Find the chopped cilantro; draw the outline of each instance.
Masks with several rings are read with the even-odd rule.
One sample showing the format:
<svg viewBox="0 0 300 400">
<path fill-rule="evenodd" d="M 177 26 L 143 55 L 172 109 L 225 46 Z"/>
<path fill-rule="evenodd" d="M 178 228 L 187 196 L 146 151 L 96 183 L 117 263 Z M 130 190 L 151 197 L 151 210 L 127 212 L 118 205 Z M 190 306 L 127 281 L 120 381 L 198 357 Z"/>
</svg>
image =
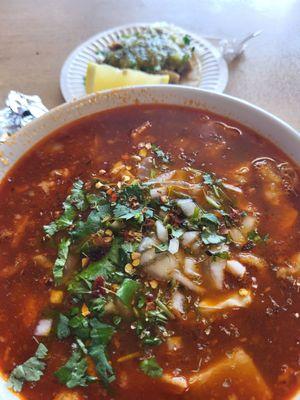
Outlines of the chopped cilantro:
<svg viewBox="0 0 300 400">
<path fill-rule="evenodd" d="M 117 315 L 116 314 L 113 318 L 113 322 L 115 326 L 121 325 L 120 324 L 122 321 L 122 317 Z"/>
<path fill-rule="evenodd" d="M 218 233 L 207 231 L 209 230 L 206 230 L 201 233 L 201 236 L 203 243 L 207 245 L 212 244 L 219 244 L 225 242 L 226 242 L 226 237 L 216 234 Z"/>
<path fill-rule="evenodd" d="M 58 249 L 58 255 L 53 268 L 53 274 L 56 284 L 60 284 L 63 277 L 64 268 L 68 257 L 70 244 L 71 244 L 71 240 L 69 239 L 63 238 L 60 243 Z"/>
<path fill-rule="evenodd" d="M 183 229 L 179 228 L 174 228 L 173 226 L 169 225 L 168 227 L 171 231 L 171 236 L 175 238 L 179 238 L 183 235 L 184 231 Z"/>
<path fill-rule="evenodd" d="M 61 340 L 67 338 L 70 334 L 69 322 L 69 318 L 67 317 L 63 314 L 59 314 L 59 317 L 57 325 L 57 337 Z"/>
<path fill-rule="evenodd" d="M 134 242 L 125 242 L 121 244 L 120 249 L 120 259 L 122 266 L 124 266 L 129 262 L 131 261 L 131 254 L 136 251 L 137 251 L 139 244 L 140 243 Z"/>
<path fill-rule="evenodd" d="M 82 261 L 79 272 L 68 281 L 69 299 L 72 306 L 63 314 L 58 315 L 56 329 L 57 337 L 62 340 L 68 337 L 73 339 L 73 352 L 69 360 L 55 374 L 60 381 L 70 388 L 87 385 L 95 379 L 100 379 L 106 388 L 115 378 L 108 352 L 108 347 L 117 329 L 130 327 L 135 330 L 139 347 L 160 345 L 165 339 L 173 334 L 168 328 L 168 321 L 175 318 L 172 311 L 168 306 L 168 300 L 174 287 L 172 279 L 166 287 L 143 284 L 145 276 L 143 256 L 138 250 L 142 238 L 148 238 L 153 253 L 168 252 L 168 243 L 160 243 L 157 239 L 155 221 L 160 218 L 167 227 L 170 237 L 179 239 L 187 232 L 196 231 L 196 236 L 200 234 L 202 241 L 197 240 L 197 258 L 201 259 L 207 255 L 216 258 L 228 259 L 230 255 L 230 241 L 219 228 L 231 226 L 237 221 L 231 216 L 235 210 L 222 190 L 222 181 L 214 175 L 185 167 L 182 172 L 169 180 L 184 179 L 188 170 L 188 182 L 200 188 L 206 200 L 201 196 L 192 216 L 187 218 L 177 207 L 177 198 L 190 198 L 189 185 L 171 184 L 166 177 L 165 182 L 157 180 L 134 181 L 127 184 L 119 177 L 120 181 L 107 183 L 96 190 L 95 186 L 86 185 L 80 180 L 74 182 L 71 192 L 63 204 L 64 212 L 58 219 L 45 227 L 46 235 L 51 236 L 62 230 L 67 229 L 68 239 L 64 238 L 60 241 L 57 258 L 53 271 L 56 283 L 61 283 L 70 248 Z M 149 357 L 140 362 L 140 369 L 151 378 L 160 377 L 163 371 L 154 357 Z M 159 160 L 167 164 L 171 157 L 156 145 L 152 145 L 152 153 L 157 171 L 167 170 L 166 166 L 159 167 Z M 170 183 L 171 187 L 167 191 L 166 199 L 151 199 L 149 188 Z M 87 361 L 90 357 L 93 361 L 98 378 L 88 376 Z M 257 243 L 264 240 L 256 230 L 249 233 L 249 241 Z M 184 246 L 180 239 L 181 251 L 194 257 L 194 247 Z M 215 246 L 228 241 L 228 246 Z M 131 269 L 125 267 L 129 262 Z"/>
<path fill-rule="evenodd" d="M 92 209 L 101 210 L 103 205 L 109 204 L 108 203 L 108 201 L 106 193 L 102 192 L 101 192 L 97 194 L 93 193 L 88 193 L 86 194 L 86 198 L 89 204 Z"/>
<path fill-rule="evenodd" d="M 63 203 L 63 207 L 64 211 L 62 215 L 56 220 L 52 222 L 48 225 L 45 225 L 44 228 L 45 233 L 49 236 L 53 236 L 57 232 L 72 226 L 76 213 L 74 207 L 67 201 Z"/>
<path fill-rule="evenodd" d="M 83 353 L 91 356 L 95 362 L 97 372 L 103 383 L 106 385 L 114 379 L 114 374 L 112 368 L 109 363 L 106 356 L 106 347 L 115 332 L 115 328 L 111 325 L 102 322 L 95 318 L 90 319 L 84 318 L 80 313 L 69 320 L 69 326 L 72 333 L 76 338 L 77 343 L 80 347 Z M 82 356 L 81 352 L 76 350 L 65 365 L 58 370 L 55 374 L 60 381 L 70 388 L 77 386 L 86 386 L 87 384 L 96 379 L 91 377 L 87 374 L 87 365 L 85 357 Z M 87 340 L 89 344 L 88 347 L 83 343 Z"/>
<path fill-rule="evenodd" d="M 75 387 L 80 386 L 84 387 L 88 385 L 88 383 L 95 380 L 95 378 L 88 375 L 87 372 L 88 365 L 85 356 L 78 350 L 73 352 L 67 363 L 54 373 L 60 382 L 66 385 L 70 389 Z"/>
<path fill-rule="evenodd" d="M 147 336 L 143 338 L 142 339 L 142 343 L 147 346 L 157 346 L 161 344 L 163 342 L 161 338 L 153 336 Z"/>
<path fill-rule="evenodd" d="M 216 252 L 212 254 L 213 256 L 213 258 L 219 258 L 224 259 L 226 260 L 230 258 L 230 256 L 228 252 L 224 251 L 222 252 Z"/>
<path fill-rule="evenodd" d="M 143 190 L 140 185 L 136 184 L 132 184 L 123 188 L 122 189 L 119 194 L 120 198 L 127 200 L 134 197 L 140 202 L 144 201 L 143 200 Z"/>
<path fill-rule="evenodd" d="M 100 322 L 97 318 L 93 318 L 90 322 L 91 327 L 90 338 L 96 342 L 98 344 L 104 345 L 106 346 L 110 341 L 112 337 L 115 332 L 115 330 L 113 326 L 105 323 Z"/>
<path fill-rule="evenodd" d="M 213 197 L 206 194 L 205 193 L 205 197 L 208 204 L 217 209 L 220 209 L 221 207 L 220 203 L 213 198 Z"/>
<path fill-rule="evenodd" d="M 202 215 L 200 219 L 201 224 L 210 226 L 211 224 L 214 225 L 219 225 L 220 223 L 218 219 L 214 214 L 210 213 L 206 213 Z"/>
<path fill-rule="evenodd" d="M 183 36 L 183 43 L 186 45 L 190 45 L 191 41 L 191 37 L 187 34 Z"/>
<path fill-rule="evenodd" d="M 203 176 L 203 180 L 204 184 L 208 185 L 212 185 L 213 183 L 213 179 L 212 175 L 208 173 L 204 173 Z"/>
<path fill-rule="evenodd" d="M 24 382 L 35 382 L 39 381 L 43 374 L 43 372 L 46 367 L 46 363 L 42 360 L 47 356 L 48 350 L 44 344 L 40 343 L 38 347 L 34 356 L 30 358 L 22 364 L 14 368 L 10 375 L 8 382 L 8 387 L 13 389 L 16 392 L 21 392 Z"/>
<path fill-rule="evenodd" d="M 100 344 L 95 344 L 94 342 L 89 348 L 88 353 L 92 358 L 95 362 L 96 370 L 100 377 L 103 384 L 107 387 L 111 382 L 115 380 L 115 375 L 113 369 L 108 360 L 106 354 L 105 346 Z"/>
<path fill-rule="evenodd" d="M 76 342 L 78 346 L 83 353 L 83 354 L 87 355 L 88 353 L 87 349 L 85 345 L 81 339 L 77 338 L 76 337 Z"/>
<path fill-rule="evenodd" d="M 155 357 L 150 357 L 150 358 L 143 360 L 140 364 L 140 368 L 144 373 L 152 378 L 159 378 L 161 377 L 163 373 L 163 369 L 161 368 L 157 362 Z"/>
<path fill-rule="evenodd" d="M 168 243 L 160 243 L 156 244 L 156 242 L 154 245 L 155 249 L 159 252 L 163 252 L 167 250 L 168 248 Z"/>
<path fill-rule="evenodd" d="M 175 316 L 165 304 L 161 300 L 157 299 L 156 298 L 156 303 L 159 308 L 167 317 L 171 319 L 175 319 Z M 165 318 L 163 318 L 163 321 L 165 321 Z"/>
<path fill-rule="evenodd" d="M 98 373 L 101 380 L 105 386 L 112 382 L 115 378 L 114 372 L 107 358 L 106 351 L 106 347 L 115 332 L 115 328 L 108 324 L 102 323 L 95 318 L 91 320 L 91 327 L 92 327 L 90 336 L 91 340 L 91 344 L 88 348 L 88 353 L 93 359 L 95 363 L 97 373 Z"/>
<path fill-rule="evenodd" d="M 138 300 L 137 304 L 137 308 L 141 309 L 142 308 L 144 307 L 146 303 L 146 299 L 144 295 L 141 295 Z"/>
<path fill-rule="evenodd" d="M 169 154 L 165 153 L 160 147 L 154 144 L 152 144 L 151 148 L 153 152 L 157 157 L 159 159 L 163 162 L 166 163 L 170 163 L 171 159 Z"/>
<path fill-rule="evenodd" d="M 83 239 L 91 234 L 95 233 L 102 227 L 103 223 L 110 215 L 110 208 L 109 204 L 103 204 L 105 205 L 98 206 L 96 210 L 92 210 L 85 221 L 78 221 L 75 226 L 75 227 L 71 232 L 71 236 L 75 239 Z"/>
<path fill-rule="evenodd" d="M 155 310 L 151 310 L 147 312 L 146 316 L 146 320 L 151 323 L 157 325 L 161 324 L 165 324 L 168 322 L 168 318 L 166 314 L 165 310 L 157 309 Z"/>
<path fill-rule="evenodd" d="M 157 175 L 157 171 L 156 170 L 152 168 L 150 172 L 150 175 L 151 179 L 155 178 Z"/>
<path fill-rule="evenodd" d="M 248 239 L 253 242 L 257 244 L 263 243 L 267 241 L 269 239 L 269 235 L 268 234 L 261 236 L 256 229 L 248 233 Z"/>
<path fill-rule="evenodd" d="M 80 180 L 75 181 L 71 190 L 71 194 L 67 198 L 63 205 L 64 212 L 59 218 L 49 224 L 44 226 L 44 231 L 48 236 L 52 236 L 59 231 L 68 228 L 73 224 L 76 213 L 74 206 L 80 211 L 84 211 L 88 205 L 85 194 L 83 188 L 84 183 Z"/>
<path fill-rule="evenodd" d="M 106 301 L 104 297 L 97 297 L 99 298 L 95 298 L 90 301 L 89 306 L 90 311 L 91 311 L 97 314 L 97 316 L 101 316 L 105 311 L 105 307 Z"/>
<path fill-rule="evenodd" d="M 152 310 L 146 311 L 144 315 L 141 314 L 141 318 L 136 322 L 136 332 L 138 336 L 144 345 L 151 346 L 155 346 L 161 344 L 164 338 L 164 336 L 167 332 L 165 326 L 168 321 L 169 316 L 169 312 L 166 314 L 166 307 L 161 301 L 159 304 L 159 309 Z"/>
<path fill-rule="evenodd" d="M 118 290 L 116 294 L 121 301 L 128 307 L 132 306 L 132 302 L 137 293 L 141 286 L 140 283 L 134 280 L 126 278 Z"/>
<path fill-rule="evenodd" d="M 100 260 L 90 263 L 88 267 L 78 274 L 71 282 L 68 287 L 69 291 L 76 293 L 86 293 L 87 290 L 91 291 L 93 283 L 97 277 L 101 276 L 107 278 L 115 271 L 120 261 L 120 247 L 122 242 L 122 238 L 116 238 L 113 242 L 111 247 L 108 253 L 103 257 Z"/>
<path fill-rule="evenodd" d="M 88 339 L 90 335 L 90 331 L 89 320 L 82 315 L 80 311 L 78 314 L 72 317 L 69 321 L 69 327 L 73 335 L 81 339 L 82 340 Z"/>
<path fill-rule="evenodd" d="M 83 181 L 79 180 L 78 180 L 73 183 L 73 187 L 72 187 L 70 196 L 68 196 L 67 201 L 68 201 L 72 204 L 80 211 L 84 211 L 88 207 L 88 203 L 86 198 L 84 188 L 83 190 L 84 185 Z"/>
<path fill-rule="evenodd" d="M 113 211 L 114 217 L 117 219 L 122 219 L 129 220 L 133 218 L 137 219 L 138 220 L 142 217 L 141 208 L 135 209 L 133 209 L 123 204 L 117 204 Z"/>
<path fill-rule="evenodd" d="M 199 218 L 200 210 L 200 208 L 199 207 L 195 207 L 194 212 L 191 218 L 191 219 L 195 221 L 196 220 Z"/>
</svg>

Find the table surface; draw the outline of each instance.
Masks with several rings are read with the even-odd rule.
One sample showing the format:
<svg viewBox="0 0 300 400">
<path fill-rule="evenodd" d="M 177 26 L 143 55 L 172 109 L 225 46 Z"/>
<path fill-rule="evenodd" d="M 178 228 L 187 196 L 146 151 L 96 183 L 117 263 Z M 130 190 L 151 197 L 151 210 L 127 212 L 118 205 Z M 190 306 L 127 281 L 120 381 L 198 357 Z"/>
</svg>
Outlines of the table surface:
<svg viewBox="0 0 300 400">
<path fill-rule="evenodd" d="M 204 36 L 222 38 L 242 37 L 250 32 L 262 29 L 263 33 L 250 44 L 244 56 L 230 65 L 230 77 L 226 93 L 242 98 L 264 108 L 280 117 L 297 129 L 300 129 L 300 36 L 300 0 L 130 0 L 1 0 L 0 5 L 1 22 L 0 27 L 0 98 L 2 104 L 10 88 L 29 94 L 39 94 L 47 107 L 51 108 L 63 102 L 59 87 L 59 76 L 61 67 L 68 54 L 80 43 L 97 32 L 119 25 L 135 22 L 144 22 L 165 21 L 174 23 Z"/>
</svg>

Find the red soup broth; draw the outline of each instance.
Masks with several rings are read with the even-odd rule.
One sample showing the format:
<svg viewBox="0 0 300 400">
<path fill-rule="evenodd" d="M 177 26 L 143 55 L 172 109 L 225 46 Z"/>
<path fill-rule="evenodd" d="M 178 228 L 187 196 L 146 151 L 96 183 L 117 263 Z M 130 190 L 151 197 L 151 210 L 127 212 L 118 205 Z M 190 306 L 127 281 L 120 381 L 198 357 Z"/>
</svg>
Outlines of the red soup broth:
<svg viewBox="0 0 300 400">
<path fill-rule="evenodd" d="M 6 378 L 15 367 L 34 355 L 38 342 L 43 342 L 48 349 L 45 372 L 38 382 L 24 382 L 21 397 L 29 400 L 50 399 L 60 400 L 139 399 L 243 399 L 290 399 L 299 385 L 299 286 L 300 252 L 298 167 L 276 146 L 250 129 L 236 122 L 203 110 L 165 105 L 135 105 L 94 114 L 63 126 L 39 142 L 12 167 L 2 181 L 0 188 L 0 370 Z M 52 268 L 57 256 L 57 239 L 47 237 L 43 227 L 61 215 L 62 204 L 70 192 L 73 182 L 79 179 L 83 182 L 96 182 L 120 161 L 124 163 L 134 154 L 138 164 L 146 155 L 156 157 L 151 153 L 152 143 L 171 156 L 172 163 L 164 169 L 180 171 L 189 168 L 207 172 L 225 180 L 244 213 L 256 216 L 259 238 L 255 236 L 256 228 L 247 233 L 245 241 L 232 243 L 231 257 L 245 267 L 245 273 L 238 280 L 226 266 L 223 289 L 217 290 L 204 280 L 205 293 L 198 295 L 179 284 L 179 289 L 189 302 L 184 313 L 167 321 L 166 328 L 174 333 L 175 343 L 169 337 L 159 345 L 146 348 L 142 347 L 132 326 L 132 320 L 122 320 L 107 348 L 108 358 L 116 379 L 107 388 L 98 380 L 83 387 L 66 388 L 54 374 L 70 357 L 74 340 L 72 335 L 63 340 L 56 337 L 57 314 L 67 312 L 74 304 L 66 284 L 55 285 Z M 208 298 L 218 302 L 234 291 L 244 295 L 251 292 L 251 303 L 245 307 L 229 307 L 212 314 L 195 310 L 195 305 Z M 151 377 L 141 371 L 140 362 L 153 356 L 163 371 L 159 377 Z M 52 331 L 46 336 L 36 335 L 38 322 L 45 319 L 52 320 Z M 169 283 L 146 277 L 141 274 L 140 280 L 151 282 L 150 289 L 156 285 L 164 292 L 169 291 Z M 53 303 L 53 293 L 64 298 Z M 74 267 L 79 271 L 82 267 L 81 262 Z M 135 175 L 135 166 L 130 171 Z"/>
</svg>

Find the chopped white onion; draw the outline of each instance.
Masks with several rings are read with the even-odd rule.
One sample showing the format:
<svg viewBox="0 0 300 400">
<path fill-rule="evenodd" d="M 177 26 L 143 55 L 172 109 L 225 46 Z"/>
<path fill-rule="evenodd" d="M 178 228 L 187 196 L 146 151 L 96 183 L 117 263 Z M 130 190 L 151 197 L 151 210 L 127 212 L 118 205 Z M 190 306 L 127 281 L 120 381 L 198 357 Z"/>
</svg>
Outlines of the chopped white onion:
<svg viewBox="0 0 300 400">
<path fill-rule="evenodd" d="M 141 254 L 140 263 L 144 266 L 152 262 L 156 257 L 156 255 L 155 248 L 150 248 Z"/>
<path fill-rule="evenodd" d="M 249 216 L 244 217 L 241 224 L 241 230 L 243 234 L 243 235 L 247 236 L 247 234 L 255 229 L 257 225 L 257 219 L 253 216 L 247 215 Z"/>
<path fill-rule="evenodd" d="M 183 395 L 185 391 L 186 391 L 188 387 L 188 383 L 186 378 L 183 376 L 174 376 L 173 374 L 169 373 L 163 373 L 162 377 L 160 378 L 161 382 L 165 384 L 168 389 L 168 392 L 173 394 L 176 395 Z M 176 397 L 178 396 L 172 396 L 173 397 L 171 398 Z"/>
<path fill-rule="evenodd" d="M 34 335 L 39 336 L 48 336 L 51 330 L 52 326 L 52 319 L 41 319 L 35 329 Z"/>
<path fill-rule="evenodd" d="M 223 183 L 223 185 L 226 189 L 237 193 L 241 193 L 243 192 L 241 188 L 238 187 L 231 184 L 225 183 Z"/>
<path fill-rule="evenodd" d="M 149 178 L 151 174 L 151 171 L 153 167 L 153 158 L 151 157 L 145 157 L 141 162 L 138 168 L 137 172 L 137 176 L 141 179 Z"/>
<path fill-rule="evenodd" d="M 202 294 L 203 292 L 203 288 L 199 285 L 198 285 L 193 282 L 188 278 L 181 273 L 180 271 L 176 270 L 174 273 L 174 279 L 175 279 L 182 285 L 188 289 L 198 294 Z"/>
<path fill-rule="evenodd" d="M 169 241 L 169 245 L 168 250 L 171 254 L 176 254 L 178 252 L 179 248 L 179 240 L 177 238 L 173 238 Z"/>
<path fill-rule="evenodd" d="M 144 237 L 141 242 L 138 249 L 139 252 L 143 252 L 149 249 L 155 245 L 155 240 L 152 238 L 148 237 Z"/>
<path fill-rule="evenodd" d="M 226 260 L 220 259 L 215 260 L 217 261 L 212 261 L 210 265 L 210 273 L 212 281 L 215 287 L 220 290 L 223 288 L 224 281 L 225 275 Z"/>
<path fill-rule="evenodd" d="M 189 276 L 194 277 L 199 277 L 200 275 L 196 270 L 196 260 L 190 257 L 186 257 L 184 261 L 183 270 L 184 268 L 184 273 Z"/>
<path fill-rule="evenodd" d="M 168 240 L 168 231 L 167 229 L 160 220 L 157 220 L 155 224 L 156 226 L 156 232 L 158 239 L 162 242 L 167 242 Z"/>
<path fill-rule="evenodd" d="M 167 191 L 165 187 L 157 187 L 159 188 L 154 188 L 150 189 L 150 194 L 151 198 L 155 199 L 159 198 L 167 193 Z"/>
<path fill-rule="evenodd" d="M 181 209 L 184 215 L 188 217 L 190 217 L 194 215 L 195 210 L 197 206 L 196 205 L 192 199 L 179 199 L 178 201 L 177 199 L 177 204 Z"/>
<path fill-rule="evenodd" d="M 185 313 L 184 308 L 185 297 L 179 290 L 175 290 L 172 297 L 172 311 L 180 315 Z"/>
<path fill-rule="evenodd" d="M 230 235 L 233 241 L 234 242 L 241 245 L 245 244 L 247 241 L 245 237 L 238 228 L 231 228 L 229 232 L 230 232 Z"/>
<path fill-rule="evenodd" d="M 178 262 L 175 256 L 168 253 L 167 254 L 163 254 L 159 255 L 155 258 L 154 262 L 150 264 L 145 267 L 145 273 L 152 278 L 160 280 L 169 280 L 172 278 L 174 271 L 178 265 Z"/>
<path fill-rule="evenodd" d="M 223 243 L 220 243 L 222 244 L 214 245 L 210 246 L 210 249 L 213 255 L 215 253 L 221 253 L 230 251 L 229 250 L 229 246 L 227 244 Z"/>
<path fill-rule="evenodd" d="M 197 231 L 188 231 L 183 234 L 181 238 L 183 247 L 187 247 L 189 246 L 197 240 L 199 236 L 199 232 Z"/>
<path fill-rule="evenodd" d="M 244 275 L 246 271 L 246 270 L 245 266 L 238 261 L 234 260 L 227 260 L 226 267 L 226 271 L 230 272 L 232 275 L 238 278 L 242 278 Z"/>
<path fill-rule="evenodd" d="M 182 348 L 182 344 L 183 345 L 181 336 L 173 336 L 168 338 L 167 337 L 166 342 L 168 350 L 169 351 L 173 352 L 178 350 L 178 349 Z"/>
</svg>

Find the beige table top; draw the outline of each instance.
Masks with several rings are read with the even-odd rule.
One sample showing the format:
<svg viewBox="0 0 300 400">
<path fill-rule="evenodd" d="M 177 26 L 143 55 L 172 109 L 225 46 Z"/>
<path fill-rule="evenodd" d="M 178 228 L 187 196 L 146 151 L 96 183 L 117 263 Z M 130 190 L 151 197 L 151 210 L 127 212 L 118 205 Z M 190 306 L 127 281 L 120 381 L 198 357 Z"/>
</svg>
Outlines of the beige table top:
<svg viewBox="0 0 300 400">
<path fill-rule="evenodd" d="M 164 0 L 1 0 L 0 5 L 1 24 L 0 22 L 0 105 L 11 88 L 29 94 L 37 94 L 41 96 L 46 106 L 51 108 L 63 102 L 59 87 L 59 79 L 60 69 L 65 59 L 72 49 L 93 34 L 111 27 L 128 23 L 163 20 L 174 23 L 200 34 L 211 37 L 241 37 L 252 31 L 263 29 L 263 34 L 252 42 L 244 57 L 230 66 L 230 79 L 225 93 L 245 99 L 272 112 L 300 130 L 300 0 L 294 0 Z"/>
</svg>

